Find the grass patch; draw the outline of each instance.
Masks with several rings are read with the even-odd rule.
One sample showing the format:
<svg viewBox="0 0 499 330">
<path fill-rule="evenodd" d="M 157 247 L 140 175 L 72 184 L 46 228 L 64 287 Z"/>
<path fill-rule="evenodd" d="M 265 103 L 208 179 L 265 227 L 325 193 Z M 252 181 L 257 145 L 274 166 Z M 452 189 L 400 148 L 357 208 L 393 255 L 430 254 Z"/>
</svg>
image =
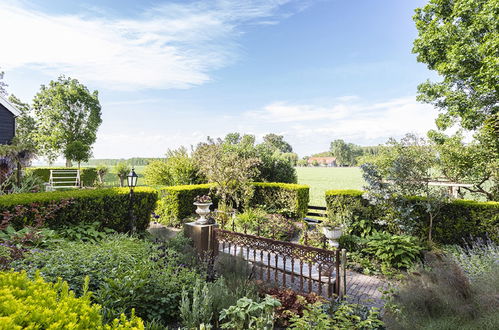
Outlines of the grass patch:
<svg viewBox="0 0 499 330">
<path fill-rule="evenodd" d="M 325 191 L 335 189 L 352 189 L 361 190 L 365 183 L 362 177 L 361 171 L 359 167 L 334 167 L 330 168 L 322 167 L 298 167 L 296 168 L 298 179 L 298 183 L 308 185 L 310 186 L 310 205 L 322 206 L 326 206 L 325 197 Z"/>
</svg>

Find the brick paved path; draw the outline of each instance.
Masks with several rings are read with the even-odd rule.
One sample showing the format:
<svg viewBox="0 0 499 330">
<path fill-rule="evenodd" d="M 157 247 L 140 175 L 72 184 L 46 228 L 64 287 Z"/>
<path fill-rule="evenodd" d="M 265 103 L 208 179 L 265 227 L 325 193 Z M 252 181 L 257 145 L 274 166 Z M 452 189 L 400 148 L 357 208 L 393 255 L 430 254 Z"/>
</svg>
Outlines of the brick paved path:
<svg viewBox="0 0 499 330">
<path fill-rule="evenodd" d="M 384 302 L 381 298 L 382 294 L 379 289 L 383 290 L 388 289 L 390 284 L 388 282 L 373 276 L 369 276 L 347 270 L 347 300 L 353 303 L 360 303 L 368 306 L 381 308 L 384 306 Z"/>
</svg>

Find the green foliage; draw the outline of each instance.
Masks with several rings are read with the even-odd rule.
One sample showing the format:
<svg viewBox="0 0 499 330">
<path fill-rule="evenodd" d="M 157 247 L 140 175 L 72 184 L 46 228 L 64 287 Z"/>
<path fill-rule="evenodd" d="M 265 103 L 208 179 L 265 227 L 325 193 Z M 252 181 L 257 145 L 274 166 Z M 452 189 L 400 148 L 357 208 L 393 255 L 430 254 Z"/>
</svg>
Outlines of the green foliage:
<svg viewBox="0 0 499 330">
<path fill-rule="evenodd" d="M 237 215 L 234 220 L 235 230 L 241 232 L 265 237 L 275 239 L 289 241 L 294 237 L 297 232 L 297 228 L 292 220 L 279 214 L 268 214 L 262 209 L 247 208 L 244 212 Z"/>
<path fill-rule="evenodd" d="M 177 186 L 163 187 L 159 189 L 159 199 L 155 213 L 160 216 L 159 222 L 165 225 L 178 227 L 182 224 L 182 220 L 190 215 L 194 214 L 196 207 L 193 203 L 195 197 L 199 195 L 209 195 L 212 185 L 208 184 L 203 184 L 199 185 L 189 185 Z"/>
<path fill-rule="evenodd" d="M 64 155 L 67 160 L 74 161 L 78 163 L 78 167 L 80 167 L 81 162 L 86 162 L 92 155 L 91 146 L 80 141 L 76 140 L 71 142 L 67 144 L 66 148 L 64 151 Z"/>
<path fill-rule="evenodd" d="M 263 138 L 263 143 L 268 145 L 283 153 L 292 153 L 293 150 L 291 145 L 288 142 L 284 141 L 284 136 L 271 133 L 266 135 Z"/>
<path fill-rule="evenodd" d="M 13 142 L 14 144 L 23 146 L 23 148 L 36 152 L 37 148 L 37 144 L 35 140 L 36 133 L 37 127 L 35 118 L 33 117 L 32 110 L 29 104 L 24 103 L 13 94 L 11 94 L 8 99 L 10 103 L 14 105 L 21 113 L 20 115 L 16 117 L 16 125 L 14 141 Z"/>
<path fill-rule="evenodd" d="M 303 316 L 297 315 L 291 318 L 291 322 L 290 329 L 309 329 L 313 330 L 332 329 L 354 329 L 358 330 L 379 329 L 383 329 L 384 324 L 380 319 L 380 315 L 376 308 L 365 310 L 366 308 L 360 305 L 356 304 L 341 303 L 333 307 L 331 314 L 328 313 L 328 305 L 318 302 L 308 306 L 303 312 Z"/>
<path fill-rule="evenodd" d="M 269 212 L 282 214 L 296 219 L 300 219 L 306 214 L 308 205 L 308 186 L 292 184 L 276 183 L 252 183 L 254 190 L 253 196 L 249 203 L 249 207 L 260 207 Z M 173 186 L 159 188 L 159 199 L 157 208 L 155 212 L 160 216 L 159 222 L 166 225 L 179 227 L 182 223 L 182 220 L 194 213 L 196 208 L 193 204 L 194 198 L 199 195 L 210 195 L 214 200 L 214 204 L 217 205 L 218 201 L 209 190 L 213 188 L 213 184 Z"/>
<path fill-rule="evenodd" d="M 62 76 L 56 81 L 51 81 L 48 86 L 42 85 L 40 90 L 34 98 L 33 103 L 33 107 L 37 120 L 38 129 L 36 132 L 36 139 L 40 152 L 50 160 L 54 160 L 58 155 L 62 153 L 69 156 L 68 152 L 70 145 L 76 141 L 84 146 L 86 156 L 88 156 L 91 149 L 91 145 L 95 142 L 97 131 L 102 121 L 101 116 L 101 107 L 98 97 L 98 91 L 91 92 L 82 84 L 77 80 Z M 83 148 L 77 148 L 80 152 Z M 75 153 L 69 153 L 74 157 Z"/>
<path fill-rule="evenodd" d="M 34 175 L 38 177 L 45 182 L 49 182 L 50 174 L 50 170 L 57 170 L 78 169 L 76 168 L 56 167 L 44 168 L 30 167 L 25 169 L 26 175 Z M 80 176 L 81 184 L 85 187 L 93 187 L 98 176 L 96 168 L 90 167 L 84 167 L 80 169 Z"/>
<path fill-rule="evenodd" d="M 5 329 L 60 329 L 64 328 L 79 329 L 144 329 L 142 320 L 133 314 L 128 321 L 124 315 L 105 326 L 100 313 L 101 306 L 91 303 L 91 293 L 87 291 L 87 285 L 83 290 L 83 294 L 78 298 L 70 291 L 67 283 L 59 279 L 54 283 L 46 283 L 37 272 L 33 280 L 29 279 L 25 272 L 18 273 L 14 272 L 0 273 L 0 291 L 2 295 L 2 301 L 0 305 L 0 328 Z"/>
<path fill-rule="evenodd" d="M 471 281 L 459 266 L 450 258 L 442 255 L 428 254 L 425 259 L 424 265 L 408 276 L 402 284 L 394 291 L 386 305 L 387 311 L 384 316 L 387 328 L 402 329 L 499 329 L 499 318 L 497 318 L 497 312 L 499 305 L 496 295 L 499 289 L 499 266 L 496 262 L 491 269 L 483 273 L 477 278 Z"/>
<path fill-rule="evenodd" d="M 110 234 L 116 233 L 113 229 L 101 227 L 101 223 L 97 221 L 92 223 L 85 223 L 69 226 L 65 226 L 57 230 L 58 234 L 66 239 L 74 241 L 91 242 L 96 242 L 101 240 L 105 238 Z"/>
<path fill-rule="evenodd" d="M 264 300 L 259 303 L 245 297 L 239 299 L 235 305 L 223 310 L 220 314 L 221 329 L 227 329 L 239 330 L 252 329 L 256 330 L 263 329 L 273 329 L 274 309 L 281 305 L 278 300 L 267 295 Z"/>
<path fill-rule="evenodd" d="M 129 189 L 123 188 L 111 188 L 109 189 L 85 190 L 78 190 L 8 195 L 0 196 L 0 212 L 5 218 L 6 214 L 15 213 L 16 206 L 30 206 L 33 202 L 44 208 L 54 202 L 59 203 L 66 200 L 72 201 L 56 212 L 53 217 L 47 219 L 45 224 L 51 228 L 57 228 L 73 224 L 100 222 L 103 227 L 110 228 L 120 232 L 128 231 L 129 219 Z M 136 218 L 136 226 L 138 231 L 143 231 L 148 227 L 151 214 L 155 207 L 158 196 L 157 191 L 151 188 L 135 188 L 133 211 Z M 17 229 L 34 224 L 36 215 L 39 210 L 35 209 L 27 211 L 11 220 L 11 224 Z"/>
<path fill-rule="evenodd" d="M 199 278 L 195 283 L 192 292 L 192 299 L 189 298 L 189 290 L 185 289 L 182 292 L 182 298 L 180 308 L 180 315 L 182 320 L 182 324 L 189 329 L 197 328 L 201 323 L 210 324 L 213 316 L 212 306 L 214 292 L 209 292 L 208 283 L 201 281 Z"/>
<path fill-rule="evenodd" d="M 150 185 L 166 185 L 170 186 L 177 185 L 185 185 L 201 183 L 203 181 L 198 174 L 199 169 L 193 159 L 189 155 L 187 151 L 184 147 L 182 147 L 176 150 L 168 150 L 166 160 L 159 160 L 151 161 L 146 167 L 144 171 L 145 182 Z"/>
<path fill-rule="evenodd" d="M 480 202 L 464 200 L 455 200 L 443 205 L 440 211 L 438 219 L 436 219 L 433 225 L 434 241 L 444 244 L 461 244 L 464 238 L 472 237 L 482 237 L 486 235 L 495 242 L 499 242 L 499 202 Z M 328 213 L 334 214 L 339 205 L 350 210 L 358 219 L 369 220 L 375 223 L 382 218 L 381 209 L 374 205 L 370 205 L 369 202 L 362 197 L 363 191 L 327 191 L 326 194 Z M 415 235 L 423 238 L 427 230 L 424 223 L 417 219 L 425 219 L 426 211 L 415 207 Z M 409 206 L 412 202 L 413 198 L 407 200 Z"/>
<path fill-rule="evenodd" d="M 366 237 L 366 246 L 362 251 L 370 255 L 381 262 L 383 267 L 388 268 L 407 269 L 411 267 L 415 261 L 417 261 L 423 248 L 419 245 L 418 241 L 415 237 L 404 235 L 391 235 L 387 233 L 378 232 L 370 236 Z"/>
<path fill-rule="evenodd" d="M 258 206 L 270 213 L 279 213 L 294 219 L 302 219 L 305 215 L 307 213 L 309 200 L 309 187 L 305 185 L 278 183 L 259 183 L 253 183 L 255 190 L 249 205 L 254 207 Z"/>
<path fill-rule="evenodd" d="M 100 164 L 96 166 L 96 170 L 99 180 L 99 184 L 104 184 L 104 179 L 105 175 L 109 172 L 109 167 L 106 165 L 104 164 Z"/>
<path fill-rule="evenodd" d="M 439 82 L 433 83 L 428 81 L 418 86 L 418 100 L 432 104 L 442 112 L 437 121 L 437 125 L 443 129 L 450 127 L 458 120 L 464 129 L 472 130 L 482 126 L 487 117 L 498 112 L 499 87 L 499 69 L 497 52 L 499 45 L 499 39 L 497 35 L 499 28 L 499 7 L 496 0 L 432 0 L 423 7 L 416 9 L 416 13 L 413 17 L 418 31 L 418 37 L 414 42 L 413 52 L 417 54 L 418 61 L 427 64 L 430 70 L 435 70 L 443 79 Z"/>
<path fill-rule="evenodd" d="M 125 185 L 126 178 L 130 171 L 131 171 L 131 167 L 125 162 L 119 162 L 114 166 L 113 171 L 118 177 L 120 181 L 120 187 L 124 187 Z"/>
<path fill-rule="evenodd" d="M 480 239 L 476 239 L 462 247 L 458 245 L 450 246 L 446 249 L 449 255 L 463 270 L 470 280 L 475 281 L 480 279 L 485 274 L 491 274 L 499 259 L 499 245 L 489 240 Z"/>
<path fill-rule="evenodd" d="M 332 156 L 336 157 L 336 161 L 338 165 L 345 166 L 354 166 L 357 162 L 357 157 L 361 156 L 363 152 L 360 146 L 351 143 L 347 143 L 340 139 L 339 140 L 335 140 L 331 142 L 330 152 Z"/>
<path fill-rule="evenodd" d="M 14 269 L 23 269 L 32 274 L 38 270 L 43 274 L 46 280 L 53 281 L 60 277 L 67 281 L 71 289 L 78 294 L 82 293 L 81 288 L 86 276 L 91 277 L 88 286 L 94 293 L 94 300 L 103 306 L 102 313 L 106 319 L 112 319 L 123 313 L 129 314 L 134 308 L 138 315 L 147 320 L 159 319 L 165 324 L 179 319 L 178 310 L 180 304 L 182 288 L 194 282 L 198 277 L 194 271 L 180 265 L 182 260 L 176 251 L 170 248 L 164 248 L 145 241 L 123 235 L 116 235 L 95 243 L 73 242 L 67 242 L 49 251 L 32 254 L 14 264 Z"/>
</svg>

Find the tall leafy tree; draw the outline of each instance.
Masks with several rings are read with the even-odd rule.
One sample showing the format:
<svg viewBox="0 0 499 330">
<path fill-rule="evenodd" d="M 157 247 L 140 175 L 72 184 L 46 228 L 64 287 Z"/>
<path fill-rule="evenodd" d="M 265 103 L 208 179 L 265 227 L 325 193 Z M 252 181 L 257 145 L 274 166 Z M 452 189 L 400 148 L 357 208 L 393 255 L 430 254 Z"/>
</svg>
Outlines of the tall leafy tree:
<svg viewBox="0 0 499 330">
<path fill-rule="evenodd" d="M 42 85 L 40 90 L 33 100 L 33 108 L 38 121 L 39 128 L 37 132 L 37 140 L 41 153 L 49 159 L 53 161 L 58 155 L 63 154 L 67 157 L 74 154 L 68 151 L 69 146 L 77 141 L 82 144 L 90 148 L 96 139 L 96 134 L 101 122 L 101 106 L 98 97 L 98 91 L 90 92 L 87 88 L 77 80 L 62 76 L 56 81 L 51 81 L 48 86 Z M 71 162 L 77 159 L 66 158 L 66 165 L 71 167 Z"/>
<path fill-rule="evenodd" d="M 337 164 L 341 165 L 352 166 L 356 164 L 356 158 L 362 155 L 362 148 L 352 143 L 346 143 L 344 140 L 338 139 L 331 142 L 330 151 L 331 153 L 336 159 Z"/>
<path fill-rule="evenodd" d="M 458 122 L 464 129 L 473 130 L 482 126 L 486 118 L 499 112 L 499 0 L 430 0 L 426 6 L 417 9 L 414 18 L 418 32 L 418 36 L 414 43 L 413 52 L 417 54 L 418 61 L 426 64 L 430 70 L 434 70 L 444 79 L 439 82 L 425 82 L 418 86 L 418 100 L 432 104 L 442 111 L 437 120 L 438 127 L 444 129 Z"/>
<path fill-rule="evenodd" d="M 284 140 L 284 136 L 275 134 L 271 133 L 266 135 L 263 138 L 264 143 L 275 148 L 283 153 L 289 153 L 293 152 L 292 146 L 287 142 Z"/>
<path fill-rule="evenodd" d="M 21 146 L 26 150 L 35 151 L 36 153 L 37 145 L 35 140 L 35 136 L 37 129 L 36 119 L 32 116 L 32 110 L 29 104 L 23 102 L 14 95 L 12 93 L 9 97 L 9 102 L 13 104 L 22 114 L 16 118 L 16 135 L 14 141 L 15 144 Z"/>
</svg>

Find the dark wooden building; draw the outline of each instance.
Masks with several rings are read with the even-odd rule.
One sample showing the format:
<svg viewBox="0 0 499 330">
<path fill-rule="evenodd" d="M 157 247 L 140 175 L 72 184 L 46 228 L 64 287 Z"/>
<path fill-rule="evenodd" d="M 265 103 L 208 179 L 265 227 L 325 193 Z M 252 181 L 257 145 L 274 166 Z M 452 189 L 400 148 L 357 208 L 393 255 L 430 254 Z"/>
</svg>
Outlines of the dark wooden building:
<svg viewBox="0 0 499 330">
<path fill-rule="evenodd" d="M 15 129 L 16 127 L 15 118 L 20 115 L 19 110 L 4 98 L 4 97 L 0 95 L 0 144 L 10 144 L 15 135 Z"/>
</svg>

